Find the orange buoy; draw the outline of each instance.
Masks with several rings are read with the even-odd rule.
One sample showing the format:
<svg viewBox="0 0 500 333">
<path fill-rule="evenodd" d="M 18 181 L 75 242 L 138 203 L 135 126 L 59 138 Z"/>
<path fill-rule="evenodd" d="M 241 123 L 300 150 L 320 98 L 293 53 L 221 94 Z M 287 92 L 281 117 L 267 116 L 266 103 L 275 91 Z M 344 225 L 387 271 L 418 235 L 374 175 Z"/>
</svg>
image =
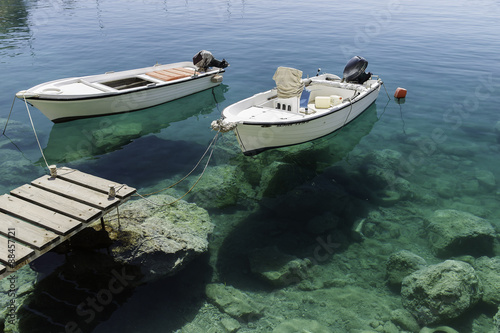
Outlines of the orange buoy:
<svg viewBox="0 0 500 333">
<path fill-rule="evenodd" d="M 395 92 L 394 97 L 397 98 L 405 98 L 407 93 L 407 90 L 403 88 L 399 87 L 398 87 Z"/>
</svg>

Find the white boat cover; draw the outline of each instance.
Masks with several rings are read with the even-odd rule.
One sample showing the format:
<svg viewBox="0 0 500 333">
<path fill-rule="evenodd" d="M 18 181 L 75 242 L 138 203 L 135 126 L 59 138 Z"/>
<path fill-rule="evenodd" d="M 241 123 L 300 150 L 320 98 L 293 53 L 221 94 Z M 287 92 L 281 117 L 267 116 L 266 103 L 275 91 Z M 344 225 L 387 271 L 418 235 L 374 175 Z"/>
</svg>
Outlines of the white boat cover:
<svg viewBox="0 0 500 333">
<path fill-rule="evenodd" d="M 302 71 L 293 68 L 285 67 L 278 67 L 272 79 L 276 82 L 277 88 L 277 92 L 278 98 L 288 98 L 296 96 L 300 96 L 303 90 L 304 86 L 302 79 Z"/>
</svg>

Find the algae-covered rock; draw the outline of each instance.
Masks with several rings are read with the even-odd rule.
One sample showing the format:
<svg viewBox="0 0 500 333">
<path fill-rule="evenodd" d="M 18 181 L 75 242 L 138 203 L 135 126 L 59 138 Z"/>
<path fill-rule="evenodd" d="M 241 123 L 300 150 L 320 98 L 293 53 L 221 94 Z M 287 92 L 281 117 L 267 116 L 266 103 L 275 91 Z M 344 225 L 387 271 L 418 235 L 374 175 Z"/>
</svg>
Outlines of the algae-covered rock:
<svg viewBox="0 0 500 333">
<path fill-rule="evenodd" d="M 428 238 L 431 246 L 436 255 L 440 257 L 445 257 L 456 256 L 465 254 L 478 255 L 486 255 L 491 253 L 495 236 L 495 231 L 491 224 L 486 220 L 473 215 L 469 213 L 455 210 L 438 210 L 430 217 L 427 229 L 429 230 Z"/>
<path fill-rule="evenodd" d="M 176 198 L 166 195 L 151 196 L 147 200 L 138 200 L 127 203 L 120 207 L 119 220 L 115 214 L 110 214 L 108 223 L 113 229 L 109 236 L 116 241 L 110 247 L 112 255 L 117 261 L 126 264 L 136 265 L 140 267 L 146 281 L 161 277 L 173 275 L 193 258 L 207 251 L 208 247 L 208 237 L 212 232 L 214 227 L 211 222 L 207 211 L 193 204 L 182 201 L 169 205 Z"/>
<path fill-rule="evenodd" d="M 425 267 L 427 264 L 425 260 L 417 255 L 409 251 L 405 250 L 402 250 L 397 252 L 390 255 L 387 262 L 386 267 L 386 275 L 388 283 L 393 286 L 400 286 L 404 278 L 416 271 L 420 269 Z"/>
<path fill-rule="evenodd" d="M 459 332 L 452 328 L 447 326 L 441 326 L 434 328 L 430 328 L 426 327 L 422 328 L 419 333 L 459 333 Z"/>
<path fill-rule="evenodd" d="M 365 158 L 364 162 L 379 167 L 383 169 L 393 169 L 393 170 L 397 169 L 401 161 L 402 155 L 400 152 L 390 149 L 385 149 L 381 150 L 375 150 L 369 153 Z"/>
<path fill-rule="evenodd" d="M 198 183 L 195 190 L 191 191 L 187 197 L 189 201 L 196 202 L 197 204 L 207 208 L 212 207 L 223 208 L 240 204 L 246 207 L 250 206 L 253 202 L 254 192 L 249 184 L 245 182 L 240 171 L 236 166 L 230 165 L 224 165 L 208 168 L 203 177 L 203 181 Z"/>
<path fill-rule="evenodd" d="M 475 260 L 474 267 L 481 281 L 483 288 L 483 295 L 482 300 L 487 303 L 497 306 L 500 306 L 500 258 L 498 257 L 494 258 L 482 257 Z"/>
<path fill-rule="evenodd" d="M 282 253 L 275 247 L 268 247 L 253 251 L 249 256 L 251 271 L 274 286 L 284 286 L 299 282 L 308 277 L 308 269 L 312 264 L 309 259 L 300 259 L 293 256 Z"/>
<path fill-rule="evenodd" d="M 142 124 L 138 123 L 128 123 L 126 124 L 113 124 L 108 127 L 104 127 L 100 129 L 96 130 L 92 133 L 93 141 L 96 151 L 101 153 L 106 151 L 110 151 L 114 150 L 118 147 L 120 147 L 129 142 L 133 139 L 140 137 L 142 130 Z"/>
<path fill-rule="evenodd" d="M 452 260 L 448 260 L 439 264 L 426 267 L 411 274 L 402 281 L 402 287 L 401 292 L 403 305 L 417 320 L 420 324 L 427 325 L 454 318 L 459 316 L 478 302 L 481 297 L 481 289 L 479 279 L 473 267 L 465 262 Z"/>
<path fill-rule="evenodd" d="M 256 302 L 247 294 L 231 286 L 228 286 L 221 284 L 212 283 L 207 285 L 205 289 L 205 293 L 210 301 L 223 312 L 236 319 L 248 321 L 251 321 L 261 317 L 262 306 Z"/>
<path fill-rule="evenodd" d="M 420 327 L 416 320 L 409 311 L 402 309 L 398 309 L 391 312 L 391 321 L 405 331 L 412 332 L 418 332 L 420 329 Z"/>
<path fill-rule="evenodd" d="M 498 311 L 494 317 L 493 319 L 494 325 L 497 330 L 497 332 L 500 332 L 500 306 L 498 310 Z"/>
<path fill-rule="evenodd" d="M 295 318 L 286 321 L 277 326 L 271 333 L 306 333 L 304 332 L 313 333 L 331 333 L 333 332 L 318 322 L 314 320 L 306 319 L 301 319 Z"/>
<path fill-rule="evenodd" d="M 34 289 L 37 281 L 37 273 L 27 265 L 25 265 L 19 270 L 0 280 L 0 326 L 3 321 L 5 326 L 2 332 L 8 333 L 12 332 L 13 333 L 19 332 L 19 324 L 18 311 Z"/>
<path fill-rule="evenodd" d="M 479 183 L 481 185 L 487 189 L 491 190 L 495 188 L 496 188 L 496 180 L 494 175 L 491 171 L 487 170 L 477 169 L 475 171 L 475 177 Z"/>
</svg>

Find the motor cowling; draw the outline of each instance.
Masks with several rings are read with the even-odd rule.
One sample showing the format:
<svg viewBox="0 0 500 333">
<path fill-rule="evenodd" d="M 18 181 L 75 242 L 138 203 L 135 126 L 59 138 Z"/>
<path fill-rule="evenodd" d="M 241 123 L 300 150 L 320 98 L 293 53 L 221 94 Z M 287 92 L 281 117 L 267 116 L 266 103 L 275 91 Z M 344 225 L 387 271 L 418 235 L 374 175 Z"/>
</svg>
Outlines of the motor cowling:
<svg viewBox="0 0 500 333">
<path fill-rule="evenodd" d="M 368 80 L 371 77 L 372 73 L 368 72 L 367 74 L 365 71 L 368 65 L 368 61 L 360 56 L 355 56 L 348 61 L 344 69 L 343 76 L 343 80 L 347 82 L 357 83 L 361 84 Z"/>
<path fill-rule="evenodd" d="M 204 50 L 200 50 L 193 58 L 193 64 L 201 71 L 205 71 L 210 67 L 225 68 L 229 66 L 228 62 L 224 59 L 221 61 L 215 59 L 211 52 Z"/>
</svg>

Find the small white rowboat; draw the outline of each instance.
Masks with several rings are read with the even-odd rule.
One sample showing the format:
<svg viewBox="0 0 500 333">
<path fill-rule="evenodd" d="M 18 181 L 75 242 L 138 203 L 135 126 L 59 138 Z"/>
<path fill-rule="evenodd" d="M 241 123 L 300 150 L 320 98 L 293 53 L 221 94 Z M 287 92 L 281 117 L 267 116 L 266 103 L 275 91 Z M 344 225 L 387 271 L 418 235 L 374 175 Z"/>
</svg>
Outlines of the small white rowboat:
<svg viewBox="0 0 500 333">
<path fill-rule="evenodd" d="M 25 100 L 38 109 L 53 122 L 61 122 L 81 118 L 92 117 L 133 111 L 150 107 L 161 104 L 219 85 L 222 81 L 222 74 L 228 63 L 224 60 L 218 61 L 207 51 L 201 51 L 193 57 L 193 62 L 181 62 L 163 65 L 156 65 L 144 68 L 89 76 L 68 78 L 47 82 L 17 93 L 16 97 Z"/>
<path fill-rule="evenodd" d="M 276 82 L 277 87 L 268 91 L 260 93 L 231 105 L 223 110 L 221 119 L 212 122 L 212 129 L 223 132 L 234 130 L 242 152 L 246 155 L 254 155 L 269 149 L 299 144 L 325 136 L 341 128 L 356 118 L 376 100 L 383 82 L 378 78 L 369 73 L 364 72 L 368 64 L 366 60 L 358 56 L 351 59 L 345 67 L 343 79 L 333 74 L 323 74 L 310 78 L 302 79 L 302 72 L 293 68 L 279 67 L 273 78 Z"/>
</svg>

